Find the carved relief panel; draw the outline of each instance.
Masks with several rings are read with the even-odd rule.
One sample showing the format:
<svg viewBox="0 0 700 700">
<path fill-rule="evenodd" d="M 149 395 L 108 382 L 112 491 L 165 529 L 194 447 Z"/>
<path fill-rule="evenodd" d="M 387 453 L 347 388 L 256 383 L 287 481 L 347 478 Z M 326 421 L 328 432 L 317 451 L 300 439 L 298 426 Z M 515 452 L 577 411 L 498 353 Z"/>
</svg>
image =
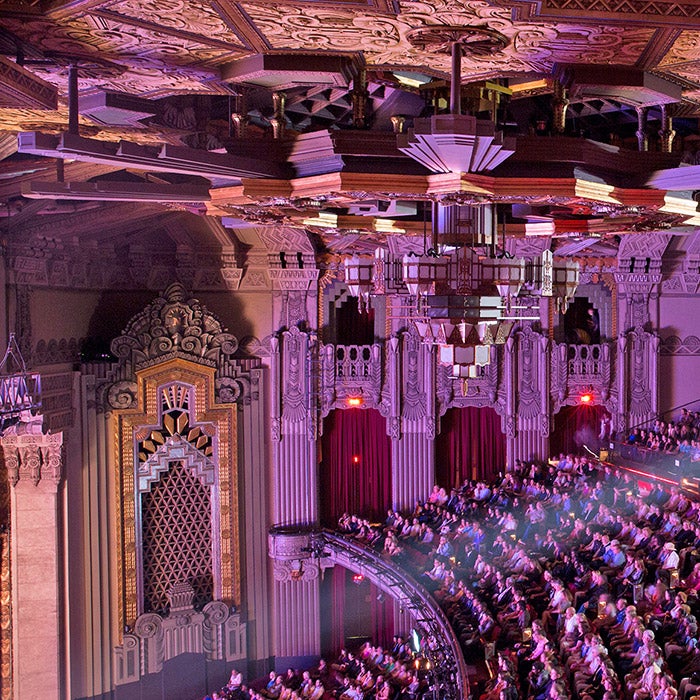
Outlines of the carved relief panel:
<svg viewBox="0 0 700 700">
<path fill-rule="evenodd" d="M 195 299 L 190 299 L 180 284 L 172 286 L 130 322 L 124 334 L 111 344 L 119 363 L 111 373 L 111 382 L 100 389 L 106 409 L 113 410 L 116 420 L 116 510 L 118 556 L 119 618 L 122 627 L 131 626 L 143 613 L 167 614 L 173 589 L 182 584 L 192 588 L 194 602 L 202 606 L 214 601 L 240 605 L 240 547 L 238 518 L 236 409 L 225 399 L 238 400 L 240 393 L 232 354 L 237 348 L 237 339 L 224 331 L 218 319 Z"/>
<path fill-rule="evenodd" d="M 176 358 L 137 373 L 137 408 L 117 412 L 118 437 L 117 472 L 120 611 L 123 625 L 131 625 L 139 615 L 152 610 L 164 614 L 172 586 L 185 581 L 194 588 L 195 601 L 205 604 L 213 600 L 221 600 L 229 604 L 240 604 L 240 546 L 239 541 L 235 414 L 231 406 L 215 403 L 214 370 Z"/>
<path fill-rule="evenodd" d="M 525 325 L 515 332 L 506 342 L 507 356 L 506 435 L 514 438 L 516 430 L 536 430 L 544 437 L 549 437 L 551 411 L 548 388 L 550 381 L 550 368 L 549 363 L 550 343 L 547 337 L 533 330 L 530 325 Z"/>
</svg>

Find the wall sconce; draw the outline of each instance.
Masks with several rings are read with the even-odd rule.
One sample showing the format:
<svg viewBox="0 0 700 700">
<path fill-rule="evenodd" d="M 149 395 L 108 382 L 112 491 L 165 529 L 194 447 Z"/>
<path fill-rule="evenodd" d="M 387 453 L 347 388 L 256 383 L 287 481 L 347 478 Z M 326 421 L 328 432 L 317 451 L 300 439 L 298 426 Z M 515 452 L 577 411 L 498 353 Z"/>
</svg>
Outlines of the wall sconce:
<svg viewBox="0 0 700 700">
<path fill-rule="evenodd" d="M 293 581 L 298 581 L 302 579 L 303 573 L 303 565 L 301 560 L 295 559 L 290 562 L 290 566 L 291 570 L 290 574 Z"/>
</svg>

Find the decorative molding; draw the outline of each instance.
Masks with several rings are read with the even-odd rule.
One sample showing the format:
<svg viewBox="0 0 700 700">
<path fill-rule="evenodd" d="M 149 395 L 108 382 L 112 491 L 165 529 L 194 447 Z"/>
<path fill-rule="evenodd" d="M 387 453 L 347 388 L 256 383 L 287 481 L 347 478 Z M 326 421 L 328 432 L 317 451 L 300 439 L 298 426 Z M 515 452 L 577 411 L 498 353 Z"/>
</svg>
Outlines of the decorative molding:
<svg viewBox="0 0 700 700">
<path fill-rule="evenodd" d="M 161 672 L 166 662 L 182 653 L 202 654 L 210 661 L 235 661 L 245 658 L 247 633 L 246 626 L 239 613 L 231 612 L 230 607 L 221 601 L 211 601 L 198 613 L 184 595 L 183 604 L 171 607 L 171 613 L 166 619 L 155 613 L 143 614 L 136 620 L 132 631 L 123 635 L 122 643 L 114 649 L 117 686 L 137 682 L 144 676 Z"/>
<path fill-rule="evenodd" d="M 677 28 L 680 19 L 684 26 L 694 26 L 700 24 L 700 9 L 692 1 L 680 2 L 673 0 L 655 0 L 648 2 L 641 0 L 546 0 L 540 2 L 533 0 L 490 0 L 493 4 L 504 7 L 512 8 L 513 18 L 517 21 L 533 20 L 538 17 L 545 21 L 552 20 L 567 23 L 579 23 L 584 15 L 590 22 L 601 21 L 631 25 L 656 27 L 660 24 L 670 24 Z"/>
<path fill-rule="evenodd" d="M 548 339 L 534 332 L 531 325 L 526 325 L 514 334 L 517 345 L 517 372 L 518 420 L 521 421 L 537 417 L 541 412 L 541 375 L 542 363 L 541 342 L 548 342 Z"/>
<path fill-rule="evenodd" d="M 38 367 L 55 364 L 77 363 L 80 360 L 81 348 L 84 339 L 69 338 L 71 339 L 62 338 L 60 339 L 38 340 L 31 355 L 31 366 Z"/>
<path fill-rule="evenodd" d="M 0 108 L 17 108 L 47 110 L 56 110 L 58 106 L 58 91 L 53 85 L 38 78 L 32 73 L 16 63 L 0 55 Z"/>
<path fill-rule="evenodd" d="M 122 380 L 113 384 L 105 386 L 105 396 L 104 403 L 110 410 L 128 410 L 137 407 L 137 394 L 138 389 L 136 381 Z"/>
<path fill-rule="evenodd" d="M 314 251 L 312 243 L 308 234 L 303 230 L 289 226 L 272 225 L 270 226 L 261 226 L 255 229 L 263 244 L 270 253 L 278 254 L 286 251 L 293 252 L 295 256 L 297 251 L 301 251 L 305 256 L 309 255 L 313 256 Z"/>
<path fill-rule="evenodd" d="M 63 456 L 63 433 L 45 434 L 40 433 L 41 417 L 39 420 L 29 425 L 21 423 L 9 428 L 0 439 L 4 455 L 8 478 L 11 485 L 15 487 L 18 483 L 27 481 L 36 486 L 41 482 L 49 484 L 52 490 L 56 490 L 62 478 Z M 22 432 L 26 430 L 32 430 L 36 432 Z"/>
<path fill-rule="evenodd" d="M 661 339 L 660 344 L 660 354 L 663 356 L 696 356 L 700 355 L 700 338 L 694 335 L 690 335 L 683 338 L 676 335 L 671 335 Z"/>
<path fill-rule="evenodd" d="M 140 462 L 138 468 L 138 488 L 140 493 L 149 492 L 154 482 L 158 481 L 161 475 L 168 470 L 173 461 L 181 462 L 188 470 L 193 472 L 201 483 L 208 487 L 214 486 L 216 481 L 216 466 L 211 459 L 207 457 L 179 435 L 168 437 L 163 445 L 150 457 L 144 462 Z"/>
<path fill-rule="evenodd" d="M 320 568 L 318 564 L 309 560 L 302 562 L 298 560 L 290 561 L 275 561 L 273 564 L 273 577 L 276 582 L 307 582 L 317 580 L 320 575 Z"/>
<path fill-rule="evenodd" d="M 617 421 L 621 429 L 625 429 L 627 420 L 636 425 L 651 421 L 656 414 L 658 401 L 657 393 L 658 363 L 660 338 L 638 326 L 619 337 L 618 343 L 618 354 L 623 368 L 618 377 L 624 396 L 618 391 L 619 406 Z"/>
<path fill-rule="evenodd" d="M 272 284 L 273 290 L 288 291 L 305 291 L 311 288 L 311 285 L 319 279 L 319 269 L 286 269 L 272 268 L 267 271 Z"/>
<path fill-rule="evenodd" d="M 11 536 L 8 530 L 0 535 L 0 699 L 5 700 L 12 700 L 13 696 L 12 639 L 13 628 L 12 621 L 12 586 L 10 540 Z"/>
<path fill-rule="evenodd" d="M 236 352 L 238 344 L 234 336 L 224 331 L 219 320 L 194 298 L 188 299 L 184 288 L 179 282 L 169 286 L 164 293 L 130 321 L 124 333 L 112 342 L 111 350 L 116 357 L 129 363 L 136 369 L 143 368 L 175 358 L 179 358 L 213 367 Z"/>
<path fill-rule="evenodd" d="M 402 334 L 403 346 L 402 402 L 400 407 L 396 407 L 404 421 L 421 421 L 426 418 L 428 397 L 422 379 L 422 371 L 427 355 L 425 346 L 414 329 Z"/>
<path fill-rule="evenodd" d="M 671 26 L 657 28 L 637 61 L 635 66 L 647 70 L 651 70 L 657 67 L 671 49 L 682 33 L 682 29 L 676 26 Z"/>
<path fill-rule="evenodd" d="M 279 388 L 282 405 L 281 417 L 286 424 L 299 423 L 306 420 L 308 411 L 307 402 L 307 364 L 309 344 L 309 338 L 307 334 L 303 333 L 296 326 L 281 334 L 282 340 L 281 366 L 282 372 Z"/>
</svg>

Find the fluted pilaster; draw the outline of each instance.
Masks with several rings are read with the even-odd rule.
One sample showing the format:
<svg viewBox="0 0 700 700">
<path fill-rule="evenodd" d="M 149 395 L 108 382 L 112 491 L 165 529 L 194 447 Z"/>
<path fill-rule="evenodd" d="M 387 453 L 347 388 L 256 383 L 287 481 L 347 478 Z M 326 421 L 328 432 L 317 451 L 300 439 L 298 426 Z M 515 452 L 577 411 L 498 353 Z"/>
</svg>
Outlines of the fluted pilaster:
<svg viewBox="0 0 700 700">
<path fill-rule="evenodd" d="M 392 506 L 399 509 L 412 508 L 417 499 L 425 499 L 429 494 L 435 479 L 435 461 L 434 446 L 436 419 L 435 353 L 433 348 L 423 343 L 417 333 L 407 332 L 402 335 L 400 345 L 395 338 L 390 345 L 390 381 L 393 385 L 390 392 L 392 399 L 390 426 L 390 435 L 392 439 Z"/>
<path fill-rule="evenodd" d="M 418 432 L 408 433 L 404 432 L 400 439 L 392 440 L 392 505 L 396 510 L 411 509 L 417 499 L 423 500 L 430 492 L 435 479 L 434 440 L 428 438 L 424 432 Z"/>
<path fill-rule="evenodd" d="M 38 697 L 58 700 L 62 695 L 62 678 L 60 662 L 63 651 L 61 592 L 62 588 L 59 543 L 60 524 L 58 491 L 62 476 L 62 433 L 44 435 L 39 422 L 29 426 L 21 423 L 0 439 L 11 487 L 11 535 L 13 658 L 13 697 L 17 700 L 27 700 Z"/>
<path fill-rule="evenodd" d="M 275 580 L 275 608 L 283 613 L 275 618 L 276 657 L 281 658 L 294 658 L 320 655 L 320 594 L 318 577 L 310 580 Z M 294 610 L 294 615 L 289 614 Z"/>
<path fill-rule="evenodd" d="M 316 447 L 316 414 L 317 348 L 313 337 L 294 328 L 273 339 L 271 357 L 272 379 L 272 425 L 274 473 L 273 522 L 278 526 L 318 525 L 318 493 Z M 320 596 L 318 576 L 309 567 L 302 576 L 292 576 L 288 563 L 275 561 L 274 572 L 275 635 L 274 648 L 276 657 L 291 658 L 320 655 Z"/>
<path fill-rule="evenodd" d="M 241 460 L 244 483 L 241 492 L 245 494 L 243 507 L 246 525 L 244 532 L 245 541 L 247 622 L 248 626 L 254 625 L 255 634 L 251 635 L 250 657 L 257 660 L 269 657 L 272 652 L 272 641 L 270 636 L 268 567 L 269 563 L 266 553 L 268 510 L 267 506 L 266 434 L 260 428 L 266 421 L 266 406 L 264 392 L 264 370 L 255 369 L 251 371 L 246 398 L 243 402 L 239 420 Z"/>
<path fill-rule="evenodd" d="M 317 524 L 318 519 L 317 474 L 315 442 L 309 440 L 305 432 L 283 432 L 280 440 L 274 446 L 276 468 L 275 472 L 274 509 L 273 521 L 279 525 Z"/>
</svg>

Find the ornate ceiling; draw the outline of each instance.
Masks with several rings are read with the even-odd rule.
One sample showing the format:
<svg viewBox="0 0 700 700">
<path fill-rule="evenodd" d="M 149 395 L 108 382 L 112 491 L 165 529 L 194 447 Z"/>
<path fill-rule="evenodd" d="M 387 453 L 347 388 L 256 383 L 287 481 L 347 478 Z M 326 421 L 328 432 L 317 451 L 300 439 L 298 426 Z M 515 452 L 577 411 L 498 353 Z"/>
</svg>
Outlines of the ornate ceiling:
<svg viewBox="0 0 700 700">
<path fill-rule="evenodd" d="M 695 1 L 639 0 L 335 0 L 259 1 L 135 0 L 20 0 L 0 3 L 0 190 L 6 213 L 6 240 L 18 249 L 53 232 L 67 252 L 86 243 L 133 251 L 169 248 L 173 256 L 211 251 L 234 257 L 249 245 L 248 228 L 268 225 L 309 232 L 319 254 L 366 250 L 396 235 L 423 236 L 426 202 L 499 203 L 511 235 L 551 237 L 555 251 L 597 261 L 613 257 L 621 236 L 661 229 L 684 237 L 695 224 L 700 176 L 695 167 L 678 167 L 681 159 L 693 162 L 700 109 L 700 9 Z M 491 173 L 434 175 L 397 150 L 395 133 L 415 119 L 448 109 L 450 55 L 415 36 L 430 27 L 460 28 L 477 33 L 485 27 L 503 37 L 502 45 L 490 51 L 466 50 L 461 62 L 463 107 L 490 119 L 518 141 L 515 155 Z M 68 132 L 71 65 L 77 70 L 77 127 Z M 556 102 L 568 106 L 565 120 L 557 121 Z M 640 123 L 649 149 L 638 153 Z"/>
</svg>

